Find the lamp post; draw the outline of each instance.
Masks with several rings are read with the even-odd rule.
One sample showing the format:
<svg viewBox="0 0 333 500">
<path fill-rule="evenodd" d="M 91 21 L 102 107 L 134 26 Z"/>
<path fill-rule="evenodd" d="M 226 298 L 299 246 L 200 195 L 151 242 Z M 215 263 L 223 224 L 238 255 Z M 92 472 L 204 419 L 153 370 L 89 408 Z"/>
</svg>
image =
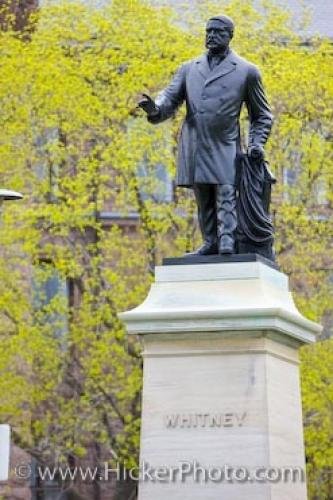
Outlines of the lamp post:
<svg viewBox="0 0 333 500">
<path fill-rule="evenodd" d="M 10 427 L 6 424 L 2 424 L 0 427 L 0 481 L 7 481 L 8 479 L 9 468 L 10 448 Z M 1 209 L 4 202 L 6 201 L 22 199 L 23 195 L 20 193 L 13 191 L 4 189 L 0 189 L 0 216 L 1 214 Z"/>
</svg>

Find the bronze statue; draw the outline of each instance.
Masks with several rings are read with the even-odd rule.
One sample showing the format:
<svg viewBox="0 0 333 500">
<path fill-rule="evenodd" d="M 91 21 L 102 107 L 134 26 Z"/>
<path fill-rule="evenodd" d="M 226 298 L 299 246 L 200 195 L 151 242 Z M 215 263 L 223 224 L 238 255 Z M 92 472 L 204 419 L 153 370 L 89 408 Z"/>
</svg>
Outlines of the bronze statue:
<svg viewBox="0 0 333 500">
<path fill-rule="evenodd" d="M 157 124 L 171 117 L 182 103 L 186 102 L 186 117 L 180 134 L 176 185 L 193 188 L 197 202 L 199 223 L 203 238 L 203 245 L 190 255 L 232 254 L 238 252 L 258 252 L 272 259 L 273 230 L 268 213 L 267 200 L 267 187 L 272 181 L 264 160 L 264 147 L 270 132 L 273 117 L 265 95 L 259 70 L 252 64 L 239 56 L 229 47 L 234 31 L 234 22 L 227 16 L 217 16 L 209 19 L 206 28 L 206 47 L 209 51 L 200 57 L 185 63 L 179 68 L 170 84 L 160 93 L 155 102 L 145 93 L 138 105 L 146 112 L 149 123 Z M 247 106 L 250 124 L 247 156 L 241 152 L 239 118 L 243 102 Z M 239 196 L 241 185 L 246 189 L 253 187 L 247 166 L 260 172 L 253 194 L 243 193 Z M 263 224 L 265 228 L 253 227 L 253 219 L 255 226 Z"/>
</svg>

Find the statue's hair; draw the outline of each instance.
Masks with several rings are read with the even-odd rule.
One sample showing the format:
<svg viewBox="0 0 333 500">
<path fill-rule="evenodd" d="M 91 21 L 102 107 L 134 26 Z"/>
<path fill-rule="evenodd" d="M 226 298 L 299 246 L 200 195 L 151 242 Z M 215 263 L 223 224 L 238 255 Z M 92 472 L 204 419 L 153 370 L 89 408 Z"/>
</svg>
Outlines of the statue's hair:
<svg viewBox="0 0 333 500">
<path fill-rule="evenodd" d="M 220 15 L 222 16 L 217 16 L 211 17 L 207 22 L 215 20 L 221 22 L 229 31 L 232 35 L 234 32 L 235 24 L 231 18 L 225 15 Z"/>
</svg>

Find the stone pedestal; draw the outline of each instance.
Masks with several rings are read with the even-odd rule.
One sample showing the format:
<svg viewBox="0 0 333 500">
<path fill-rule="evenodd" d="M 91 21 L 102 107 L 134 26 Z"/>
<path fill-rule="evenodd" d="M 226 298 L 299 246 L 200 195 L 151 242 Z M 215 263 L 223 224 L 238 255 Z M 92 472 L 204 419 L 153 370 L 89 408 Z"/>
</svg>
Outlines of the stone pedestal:
<svg viewBox="0 0 333 500">
<path fill-rule="evenodd" d="M 314 341 L 314 334 L 320 331 L 320 326 L 302 317 L 296 308 L 288 288 L 288 277 L 260 261 L 227 263 L 157 266 L 155 280 L 145 302 L 134 310 L 121 314 L 130 334 L 139 334 L 143 340 L 144 375 L 140 461 L 145 470 L 139 488 L 139 500 L 306 500 L 305 471 L 298 361 L 298 350 L 301 345 Z"/>
</svg>

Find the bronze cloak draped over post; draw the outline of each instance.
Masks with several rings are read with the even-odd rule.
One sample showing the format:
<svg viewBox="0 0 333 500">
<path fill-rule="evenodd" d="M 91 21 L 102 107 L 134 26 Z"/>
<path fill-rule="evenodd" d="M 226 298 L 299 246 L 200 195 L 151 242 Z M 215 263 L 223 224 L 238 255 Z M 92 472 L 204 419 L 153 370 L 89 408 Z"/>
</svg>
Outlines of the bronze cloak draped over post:
<svg viewBox="0 0 333 500">
<path fill-rule="evenodd" d="M 271 187 L 276 181 L 268 168 L 268 164 L 265 160 L 256 161 L 250 158 L 245 153 L 238 156 L 237 175 L 237 187 L 238 191 L 237 204 L 237 235 L 238 253 L 258 253 L 269 259 L 274 261 L 273 243 L 274 239 L 274 230 L 271 218 L 269 214 L 269 208 L 271 196 Z"/>
</svg>

